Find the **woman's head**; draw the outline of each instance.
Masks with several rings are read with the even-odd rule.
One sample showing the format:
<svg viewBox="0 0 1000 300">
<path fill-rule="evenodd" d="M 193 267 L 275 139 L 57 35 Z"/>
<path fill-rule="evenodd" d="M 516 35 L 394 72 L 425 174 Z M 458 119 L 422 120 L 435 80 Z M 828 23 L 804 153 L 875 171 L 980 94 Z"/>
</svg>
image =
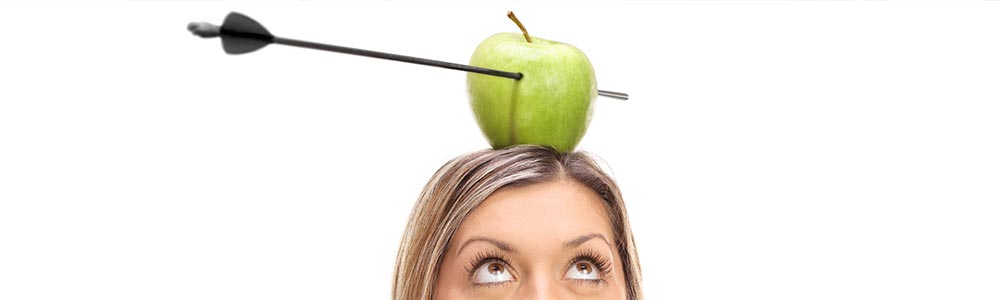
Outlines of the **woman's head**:
<svg viewBox="0 0 1000 300">
<path fill-rule="evenodd" d="M 639 264 L 626 212 L 617 185 L 590 157 L 582 153 L 560 154 L 547 148 L 532 146 L 517 146 L 499 150 L 485 150 L 464 155 L 450 161 L 438 170 L 426 186 L 411 214 L 397 257 L 393 293 L 394 299 L 463 299 L 470 298 L 501 299 L 531 297 L 544 298 L 565 296 L 576 299 L 641 299 Z"/>
</svg>

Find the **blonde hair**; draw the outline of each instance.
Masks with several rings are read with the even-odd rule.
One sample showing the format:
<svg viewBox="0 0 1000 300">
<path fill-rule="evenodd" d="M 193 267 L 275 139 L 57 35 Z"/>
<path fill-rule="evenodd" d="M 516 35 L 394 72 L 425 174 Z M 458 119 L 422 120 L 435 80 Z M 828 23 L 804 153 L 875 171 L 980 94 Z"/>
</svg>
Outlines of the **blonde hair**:
<svg viewBox="0 0 1000 300">
<path fill-rule="evenodd" d="M 578 152 L 561 154 L 548 148 L 536 146 L 515 146 L 499 150 L 483 150 L 460 156 L 448 162 L 438 170 L 426 185 L 412 211 L 397 254 L 392 298 L 396 300 L 433 299 L 440 266 L 452 238 L 465 218 L 492 193 L 504 187 L 522 186 L 564 178 L 574 180 L 591 189 L 603 199 L 612 226 L 614 243 L 621 258 L 628 299 L 641 300 L 641 273 L 636 249 L 624 204 L 618 186 L 587 154 Z"/>
</svg>

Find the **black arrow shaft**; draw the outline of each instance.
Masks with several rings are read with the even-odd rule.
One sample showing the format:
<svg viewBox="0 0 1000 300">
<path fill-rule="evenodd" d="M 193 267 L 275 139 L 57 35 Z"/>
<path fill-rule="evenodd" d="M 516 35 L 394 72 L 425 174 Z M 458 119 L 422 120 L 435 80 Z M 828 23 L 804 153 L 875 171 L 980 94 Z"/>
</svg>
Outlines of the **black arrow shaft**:
<svg viewBox="0 0 1000 300">
<path fill-rule="evenodd" d="M 424 65 L 476 73 L 513 79 L 518 80 L 522 78 L 522 73 L 508 72 L 466 65 L 402 55 L 362 49 L 332 45 L 299 40 L 277 37 L 273 37 L 271 42 L 279 44 L 321 50 L 356 55 Z"/>
<path fill-rule="evenodd" d="M 389 53 L 348 47 L 306 41 L 277 37 L 271 37 L 271 42 L 284 45 L 349 54 L 383 59 L 417 64 L 470 72 L 519 80 L 524 76 L 520 73 L 516 73 L 447 62 L 410 56 Z M 610 91 L 599 90 L 599 95 L 606 97 L 614 98 L 624 100 L 628 100 L 628 94 Z"/>
</svg>

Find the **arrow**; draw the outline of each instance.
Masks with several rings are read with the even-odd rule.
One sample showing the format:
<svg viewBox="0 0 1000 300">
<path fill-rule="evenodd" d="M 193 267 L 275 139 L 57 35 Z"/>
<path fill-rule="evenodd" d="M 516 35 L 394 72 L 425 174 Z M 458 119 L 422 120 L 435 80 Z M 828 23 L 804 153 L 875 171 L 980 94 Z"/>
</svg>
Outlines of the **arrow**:
<svg viewBox="0 0 1000 300">
<path fill-rule="evenodd" d="M 363 56 L 438 67 L 518 80 L 522 79 L 522 74 L 441 61 L 362 49 L 339 46 L 285 38 L 274 36 L 258 22 L 240 13 L 232 12 L 227 15 L 221 27 L 216 25 L 205 22 L 195 22 L 189 23 L 187 28 L 192 34 L 205 38 L 221 37 L 223 48 L 226 53 L 234 55 L 252 52 L 273 43 L 277 44 Z M 627 94 L 617 92 L 598 90 L 598 95 L 623 100 L 629 99 Z"/>
</svg>

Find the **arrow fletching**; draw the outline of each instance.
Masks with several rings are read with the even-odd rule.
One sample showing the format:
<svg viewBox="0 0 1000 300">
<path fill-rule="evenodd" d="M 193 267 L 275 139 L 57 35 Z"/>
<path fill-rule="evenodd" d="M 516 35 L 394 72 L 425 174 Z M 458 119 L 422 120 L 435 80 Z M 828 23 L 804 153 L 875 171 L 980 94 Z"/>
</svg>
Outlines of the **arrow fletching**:
<svg viewBox="0 0 1000 300">
<path fill-rule="evenodd" d="M 273 42 L 273 35 L 258 22 L 240 13 L 230 12 L 225 19 L 220 30 L 223 48 L 227 54 L 240 54 L 252 52 L 261 48 Z"/>
</svg>

